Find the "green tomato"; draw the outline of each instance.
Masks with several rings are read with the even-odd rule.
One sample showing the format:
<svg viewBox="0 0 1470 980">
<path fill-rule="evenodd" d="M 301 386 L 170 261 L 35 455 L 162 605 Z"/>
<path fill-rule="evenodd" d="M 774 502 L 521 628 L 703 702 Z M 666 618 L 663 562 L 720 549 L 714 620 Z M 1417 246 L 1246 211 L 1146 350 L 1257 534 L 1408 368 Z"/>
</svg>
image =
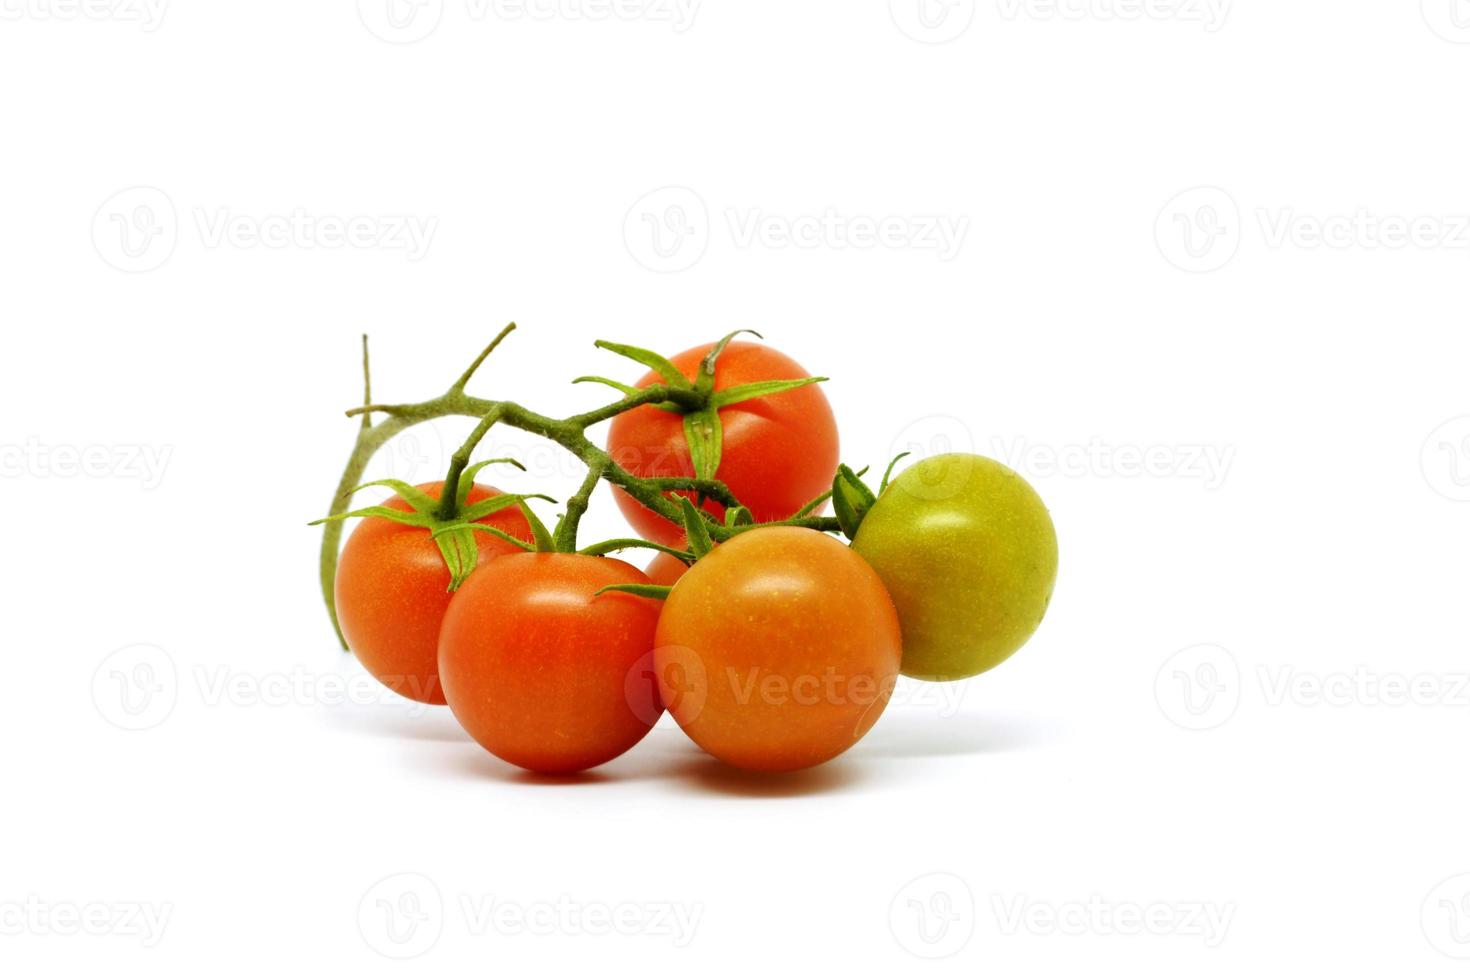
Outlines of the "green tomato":
<svg viewBox="0 0 1470 980">
<path fill-rule="evenodd" d="M 922 460 L 896 477 L 864 516 L 851 545 L 881 576 L 899 612 L 903 641 L 902 673 L 927 680 L 957 680 L 978 674 L 999 665 L 1026 642 L 1041 622 L 1052 594 L 1059 559 L 1055 529 L 1043 501 L 1023 478 L 999 462 L 970 454 L 946 454 Z"/>
</svg>

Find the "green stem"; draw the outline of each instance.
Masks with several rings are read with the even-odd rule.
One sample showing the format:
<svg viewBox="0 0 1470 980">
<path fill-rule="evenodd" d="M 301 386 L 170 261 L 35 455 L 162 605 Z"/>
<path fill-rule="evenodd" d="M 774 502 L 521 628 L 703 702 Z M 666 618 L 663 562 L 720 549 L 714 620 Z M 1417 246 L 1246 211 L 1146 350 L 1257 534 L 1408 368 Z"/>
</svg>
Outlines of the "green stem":
<svg viewBox="0 0 1470 980">
<path fill-rule="evenodd" d="M 591 496 L 602 477 L 604 468 L 597 463 L 589 466 L 582 485 L 576 493 L 567 501 L 567 509 L 556 530 L 556 550 L 563 553 L 571 553 L 577 550 L 577 534 L 580 521 L 589 506 Z"/>
</svg>

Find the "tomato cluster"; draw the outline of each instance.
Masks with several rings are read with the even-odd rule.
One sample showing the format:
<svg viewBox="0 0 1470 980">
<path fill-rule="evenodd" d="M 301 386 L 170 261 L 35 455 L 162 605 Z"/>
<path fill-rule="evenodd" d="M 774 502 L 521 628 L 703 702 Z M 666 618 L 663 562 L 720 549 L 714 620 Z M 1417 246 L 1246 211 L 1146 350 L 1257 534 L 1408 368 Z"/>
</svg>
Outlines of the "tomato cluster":
<svg viewBox="0 0 1470 980">
<path fill-rule="evenodd" d="M 334 597 L 342 635 L 368 671 L 406 698 L 448 706 L 473 739 L 504 761 L 542 773 L 571 773 L 602 765 L 639 743 L 666 710 L 696 744 L 725 763 L 752 770 L 789 771 L 829 761 L 859 741 L 881 717 L 901 673 L 931 681 L 957 680 L 991 669 L 1016 651 L 1037 627 L 1049 603 L 1057 566 L 1056 535 L 1045 507 L 1024 479 L 995 461 L 957 453 L 922 459 L 874 491 L 839 463 L 836 422 L 823 392 L 796 362 L 765 346 L 726 340 L 666 359 L 632 348 L 615 348 L 654 369 L 634 387 L 613 383 L 628 396 L 602 416 L 613 419 L 605 450 L 588 450 L 586 439 L 568 439 L 598 476 L 612 480 L 628 522 L 659 552 L 645 571 L 605 554 L 635 542 L 621 540 L 576 551 L 576 524 L 587 495 L 549 532 L 522 497 L 477 484 L 460 457 L 446 482 L 399 489 L 384 505 L 333 517 L 362 516 L 336 567 Z M 559 424 L 536 416 L 526 426 L 556 437 Z M 496 418 L 514 414 L 500 403 Z"/>
</svg>

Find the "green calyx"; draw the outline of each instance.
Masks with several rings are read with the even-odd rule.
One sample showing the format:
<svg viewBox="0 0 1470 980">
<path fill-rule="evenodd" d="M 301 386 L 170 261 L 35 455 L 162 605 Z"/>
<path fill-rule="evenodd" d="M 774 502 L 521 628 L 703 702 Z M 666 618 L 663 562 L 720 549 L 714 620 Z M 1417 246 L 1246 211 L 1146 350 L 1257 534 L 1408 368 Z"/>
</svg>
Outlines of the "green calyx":
<svg viewBox="0 0 1470 980">
<path fill-rule="evenodd" d="M 512 459 L 494 459 L 480 462 L 463 470 L 458 478 L 452 496 L 443 490 L 439 500 L 417 487 L 400 480 L 388 479 L 369 482 L 354 488 L 349 495 L 372 486 L 382 486 L 393 490 L 410 508 L 406 511 L 384 505 L 378 505 L 352 510 L 310 522 L 312 526 L 343 521 L 350 518 L 380 518 L 428 531 L 438 548 L 451 577 L 449 591 L 456 591 L 478 564 L 478 549 L 474 541 L 473 530 L 491 532 L 526 548 L 525 543 L 495 528 L 477 522 L 511 506 L 518 506 L 529 513 L 526 501 L 531 498 L 552 499 L 540 494 L 501 494 L 470 504 L 468 500 L 476 475 L 488 465 L 506 463 L 523 470 L 525 466 Z"/>
<path fill-rule="evenodd" d="M 725 336 L 702 358 L 694 379 L 690 380 L 667 358 L 651 350 L 605 341 L 597 341 L 596 346 L 628 358 L 654 371 L 677 397 L 653 404 L 659 409 L 683 415 L 684 432 L 696 478 L 702 480 L 714 480 L 720 464 L 723 450 L 723 432 L 719 413 L 720 409 L 758 398 L 767 397 L 828 380 L 822 377 L 758 382 L 715 391 L 715 374 L 718 360 L 730 342 L 744 332 L 763 340 L 760 334 L 752 330 L 737 330 Z M 639 394 L 640 389 L 600 376 L 582 376 L 573 383 L 592 382 L 608 385 L 628 396 Z"/>
<path fill-rule="evenodd" d="M 527 503 L 527 497 L 536 496 L 547 500 L 551 499 L 540 495 L 528 495 L 515 500 L 531 529 L 532 539 L 529 543 L 493 526 L 471 523 L 458 523 L 434 529 L 434 537 L 444 537 L 461 533 L 486 533 L 506 541 L 529 553 L 554 553 L 601 557 L 623 550 L 641 548 L 655 550 L 669 554 L 687 563 L 695 561 L 695 554 L 639 538 L 623 538 L 611 539 L 581 548 L 576 547 L 574 526 L 569 534 L 568 514 L 561 515 L 554 530 L 548 527 Z"/>
<path fill-rule="evenodd" d="M 856 472 L 846 465 L 840 466 L 829 495 L 841 530 L 849 540 L 855 538 L 859 527 L 878 497 L 886 490 L 896 464 L 910 453 L 906 452 L 895 457 L 888 465 L 876 494 L 861 478 L 867 472 L 867 468 Z M 823 498 L 818 498 L 797 516 L 803 516 L 820 503 Z"/>
</svg>

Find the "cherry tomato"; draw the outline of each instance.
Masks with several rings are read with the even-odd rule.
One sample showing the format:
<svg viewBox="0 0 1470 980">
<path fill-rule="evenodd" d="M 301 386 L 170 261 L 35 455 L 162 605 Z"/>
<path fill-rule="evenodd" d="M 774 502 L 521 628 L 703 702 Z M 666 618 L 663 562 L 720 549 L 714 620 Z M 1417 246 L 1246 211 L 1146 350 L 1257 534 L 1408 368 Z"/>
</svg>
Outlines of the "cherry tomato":
<svg viewBox="0 0 1470 980">
<path fill-rule="evenodd" d="M 644 573 L 620 560 L 558 553 L 520 554 L 502 557 L 474 573 L 455 594 L 444 620 L 439 647 L 439 670 L 448 704 L 461 724 L 488 751 L 506 761 L 532 771 L 553 774 L 572 773 L 600 765 L 622 754 L 643 738 L 663 711 L 652 683 L 637 683 L 639 666 L 652 651 L 660 604 L 655 600 L 614 592 L 595 595 L 600 589 L 613 584 L 647 584 Z"/>
<path fill-rule="evenodd" d="M 347 541 L 340 557 L 334 585 L 337 614 L 344 639 L 368 671 L 382 683 L 405 697 L 428 704 L 446 704 L 436 671 L 439 630 L 450 599 L 451 576 L 438 547 L 427 530 L 399 524 L 382 517 L 365 517 Z M 518 509 L 511 506 L 479 521 L 529 542 L 533 537 L 528 522 Z M 476 533 L 479 564 L 516 551 L 516 547 L 492 535 Z M 496 488 L 475 484 L 466 497 L 469 504 L 501 494 Z M 395 510 L 411 511 L 408 502 L 395 495 L 383 504 Z M 418 487 L 437 500 L 443 487 L 442 480 Z"/>
<path fill-rule="evenodd" d="M 673 556 L 659 551 L 645 569 L 645 573 L 652 584 L 658 585 L 671 586 L 681 578 L 688 570 L 689 566 Z"/>
<path fill-rule="evenodd" d="M 854 552 L 830 536 L 802 528 L 777 527 L 746 531 L 730 539 L 698 561 L 674 586 L 659 620 L 654 665 L 662 700 L 684 731 L 705 750 L 731 765 L 754 770 L 787 772 L 830 760 L 858 741 L 879 718 L 894 688 L 902 655 L 898 618 L 878 575 Z"/>
<path fill-rule="evenodd" d="M 838 434 L 831 406 L 818 385 L 814 384 L 771 396 L 738 403 L 719 410 L 723 435 L 721 460 L 716 475 L 753 514 L 757 523 L 787 518 L 830 486 L 838 463 Z M 618 464 L 639 477 L 692 477 L 694 472 L 680 414 L 647 405 L 615 417 L 609 431 L 608 452 Z M 715 391 L 761 381 L 797 379 L 811 376 L 801 365 L 771 348 L 751 343 L 731 342 L 715 365 Z M 618 488 L 614 496 L 628 521 L 645 538 L 661 543 L 673 543 L 683 531 L 638 503 Z M 689 380 L 695 379 L 700 361 L 714 344 L 705 344 L 669 359 Z M 706 501 L 705 510 L 722 517 L 723 506 Z M 652 372 L 639 381 L 640 388 L 661 380 Z"/>
<path fill-rule="evenodd" d="M 904 633 L 903 673 L 928 680 L 956 680 L 992 669 L 1020 648 L 1038 627 L 1048 607 L 1057 574 L 1058 550 L 1054 526 L 1042 500 L 1021 476 L 994 460 L 967 454 L 947 454 L 923 460 L 901 473 L 884 491 L 863 519 L 851 546 L 881 575 L 898 611 Z"/>
</svg>

